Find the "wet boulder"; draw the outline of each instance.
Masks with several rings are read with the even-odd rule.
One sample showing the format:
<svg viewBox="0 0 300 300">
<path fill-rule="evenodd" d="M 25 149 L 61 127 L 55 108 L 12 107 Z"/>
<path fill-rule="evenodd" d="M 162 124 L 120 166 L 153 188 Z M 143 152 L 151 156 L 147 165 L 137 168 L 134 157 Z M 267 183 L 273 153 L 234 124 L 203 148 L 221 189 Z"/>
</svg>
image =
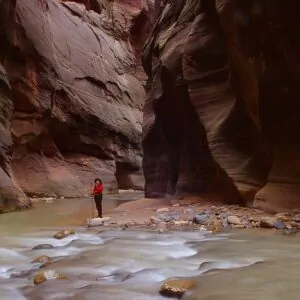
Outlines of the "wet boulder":
<svg viewBox="0 0 300 300">
<path fill-rule="evenodd" d="M 34 250 L 39 250 L 50 249 L 54 248 L 54 246 L 50 244 L 40 244 L 32 248 Z"/>
<path fill-rule="evenodd" d="M 260 223 L 260 227 L 263 228 L 274 228 L 275 223 L 276 225 L 277 219 L 274 217 L 263 217 L 262 219 L 261 217 Z"/>
<path fill-rule="evenodd" d="M 227 217 L 227 222 L 231 225 L 240 225 L 238 226 L 244 225 L 244 223 L 239 217 L 232 215 Z"/>
<path fill-rule="evenodd" d="M 61 280 L 66 279 L 66 276 L 53 270 L 48 270 L 46 271 L 40 272 L 35 275 L 33 279 L 34 283 L 34 284 L 38 285 L 46 281 L 51 280 Z"/>
<path fill-rule="evenodd" d="M 222 221 L 220 220 L 217 219 L 213 220 L 213 221 L 211 225 L 211 229 L 212 233 L 216 233 L 221 232 L 223 228 L 222 225 Z"/>
<path fill-rule="evenodd" d="M 75 231 L 73 230 L 64 230 L 60 231 L 53 235 L 55 236 L 52 236 L 56 239 L 62 239 L 70 235 L 74 235 L 75 233 Z"/>
<path fill-rule="evenodd" d="M 49 256 L 43 255 L 41 256 L 40 256 L 34 259 L 31 263 L 41 263 L 43 264 L 48 262 L 52 260 L 51 259 Z"/>
<path fill-rule="evenodd" d="M 159 294 L 165 297 L 171 298 L 175 298 L 179 299 L 182 298 L 185 293 L 189 290 L 191 290 L 196 287 L 196 282 L 195 280 L 187 279 L 169 279 L 164 282 L 161 287 L 159 291 Z"/>
<path fill-rule="evenodd" d="M 39 268 L 44 268 L 50 266 L 53 262 L 51 258 L 45 255 L 43 255 L 41 256 L 36 258 L 30 263 L 37 264 L 39 265 Z"/>
<path fill-rule="evenodd" d="M 278 229 L 282 229 L 286 228 L 286 227 L 285 223 L 281 221 L 278 221 L 274 223 L 274 228 Z"/>
<path fill-rule="evenodd" d="M 87 225 L 88 227 L 92 227 L 101 226 L 105 224 L 105 222 L 111 221 L 109 220 L 112 218 L 108 217 L 104 217 L 102 218 L 98 218 L 88 219 L 87 221 Z"/>
<path fill-rule="evenodd" d="M 197 214 L 193 219 L 193 223 L 201 225 L 206 225 L 209 219 L 208 215 L 204 212 L 203 213 Z"/>
<path fill-rule="evenodd" d="M 279 221 L 285 222 L 289 222 L 290 220 L 290 215 L 287 213 L 279 213 L 275 215 L 275 218 Z"/>
</svg>

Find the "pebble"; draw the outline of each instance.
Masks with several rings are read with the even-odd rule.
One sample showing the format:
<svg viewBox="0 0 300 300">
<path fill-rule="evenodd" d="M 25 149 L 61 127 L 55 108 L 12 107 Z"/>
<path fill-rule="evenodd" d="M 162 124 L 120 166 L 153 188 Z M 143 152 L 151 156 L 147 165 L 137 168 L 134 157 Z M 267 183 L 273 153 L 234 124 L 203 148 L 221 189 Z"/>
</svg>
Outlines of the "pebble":
<svg viewBox="0 0 300 300">
<path fill-rule="evenodd" d="M 227 219 L 228 223 L 232 225 L 244 225 L 244 224 L 240 218 L 236 216 L 230 215 L 232 216 L 228 216 Z"/>
<path fill-rule="evenodd" d="M 151 216 L 150 218 L 150 222 L 153 224 L 157 224 L 161 222 L 162 221 L 154 216 Z"/>
<path fill-rule="evenodd" d="M 178 203 L 176 203 L 171 206 L 173 207 L 179 207 L 181 205 Z"/>
<path fill-rule="evenodd" d="M 180 221 L 176 221 L 175 220 L 174 225 L 179 226 L 189 225 L 188 224 L 190 223 L 187 221 L 182 220 Z"/>
<path fill-rule="evenodd" d="M 297 214 L 293 216 L 292 221 L 295 222 L 299 222 L 300 224 L 300 214 Z"/>
<path fill-rule="evenodd" d="M 183 279 L 169 279 L 164 282 L 161 287 L 159 291 L 159 294 L 166 297 L 181 299 L 186 292 L 186 291 L 190 290 L 196 287 L 196 282 L 195 280 Z"/>
<path fill-rule="evenodd" d="M 168 213 L 163 213 L 158 215 L 157 214 L 157 218 L 161 221 L 166 222 L 178 221 L 179 219 L 179 214 L 175 213 L 176 214 Z"/>
<path fill-rule="evenodd" d="M 298 222 L 292 222 L 290 223 L 292 227 L 297 227 L 297 229 L 300 225 Z"/>
<path fill-rule="evenodd" d="M 169 208 L 165 207 L 166 208 L 161 208 L 156 210 L 157 213 L 169 212 L 171 210 Z"/>
</svg>

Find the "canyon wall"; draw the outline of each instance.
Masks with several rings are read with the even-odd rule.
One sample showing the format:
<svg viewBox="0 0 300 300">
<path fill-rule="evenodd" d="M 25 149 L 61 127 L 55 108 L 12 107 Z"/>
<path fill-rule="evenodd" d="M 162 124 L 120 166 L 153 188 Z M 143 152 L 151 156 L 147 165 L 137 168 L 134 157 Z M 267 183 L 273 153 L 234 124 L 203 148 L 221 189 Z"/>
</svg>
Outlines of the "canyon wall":
<svg viewBox="0 0 300 300">
<path fill-rule="evenodd" d="M 150 1 L 137 0 L 133 1 L 118 0 L 114 1 L 83 0 L 71 1 L 43 0 L 26 0 L 10 1 L 0 0 L 1 19 L 0 78 L 0 197 L 0 211 L 31 205 L 27 196 L 79 197 L 89 195 L 94 177 L 102 177 L 107 192 L 127 188 L 143 189 L 144 181 L 141 165 L 142 159 L 141 139 L 142 129 L 142 110 L 145 98 L 144 85 L 145 76 L 139 61 L 140 49 L 150 28 L 151 17 L 154 12 L 154 4 Z"/>
<path fill-rule="evenodd" d="M 246 204 L 273 210 L 286 209 L 300 206 L 300 143 L 297 137 L 300 127 L 299 94 L 299 67 L 297 55 L 300 43 L 298 36 L 300 22 L 297 14 L 300 5 L 298 1 L 260 0 L 247 1 L 237 0 L 179 0 L 175 1 L 165 1 L 163 10 L 144 48 L 143 59 L 144 68 L 148 76 L 147 89 L 147 100 L 144 108 L 143 139 L 145 187 L 147 197 L 158 197 L 171 195 L 181 199 L 190 194 L 231 203 Z"/>
</svg>

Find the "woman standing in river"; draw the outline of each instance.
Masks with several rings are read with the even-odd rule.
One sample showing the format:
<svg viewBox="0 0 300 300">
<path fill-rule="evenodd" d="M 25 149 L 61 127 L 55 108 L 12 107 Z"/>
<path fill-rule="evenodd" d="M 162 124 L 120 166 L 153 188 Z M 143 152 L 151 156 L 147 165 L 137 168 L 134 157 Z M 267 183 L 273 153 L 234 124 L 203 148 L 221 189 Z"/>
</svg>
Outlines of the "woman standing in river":
<svg viewBox="0 0 300 300">
<path fill-rule="evenodd" d="M 102 218 L 102 207 L 103 189 L 103 185 L 101 179 L 97 178 L 96 178 L 94 182 L 93 194 L 96 206 L 98 213 L 98 218 Z"/>
</svg>

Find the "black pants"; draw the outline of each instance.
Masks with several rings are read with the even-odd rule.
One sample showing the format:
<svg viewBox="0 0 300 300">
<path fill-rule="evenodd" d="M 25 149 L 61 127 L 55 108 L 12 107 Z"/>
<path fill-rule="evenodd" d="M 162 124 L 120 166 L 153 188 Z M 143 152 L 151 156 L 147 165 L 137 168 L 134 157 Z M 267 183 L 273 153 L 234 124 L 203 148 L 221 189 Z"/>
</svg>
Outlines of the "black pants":
<svg viewBox="0 0 300 300">
<path fill-rule="evenodd" d="M 94 198 L 97 210 L 98 210 L 98 217 L 102 218 L 102 198 L 103 198 L 102 194 L 96 194 L 98 195 L 94 195 Z"/>
</svg>

